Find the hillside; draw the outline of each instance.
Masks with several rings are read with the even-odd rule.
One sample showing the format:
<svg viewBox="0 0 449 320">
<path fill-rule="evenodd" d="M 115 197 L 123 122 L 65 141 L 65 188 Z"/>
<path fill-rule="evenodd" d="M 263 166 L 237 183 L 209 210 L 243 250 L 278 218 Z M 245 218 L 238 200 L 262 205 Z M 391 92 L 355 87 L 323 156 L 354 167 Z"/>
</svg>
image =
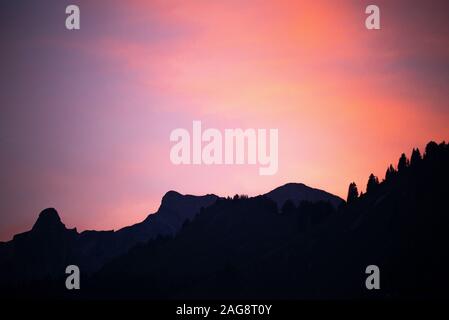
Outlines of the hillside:
<svg viewBox="0 0 449 320">
<path fill-rule="evenodd" d="M 138 247 L 107 265 L 88 282 L 90 296 L 157 298 L 287 298 L 327 299 L 332 298 L 415 298 L 446 297 L 449 278 L 446 271 L 449 266 L 449 241 L 448 179 L 449 147 L 445 144 L 429 143 L 424 156 L 407 161 L 380 183 L 376 183 L 367 193 L 336 210 L 333 206 L 325 202 L 303 202 L 287 211 L 279 213 L 275 202 L 267 197 L 222 199 L 204 210 L 190 223 L 184 226 L 176 237 L 161 238 L 146 245 Z M 381 273 L 381 291 L 368 291 L 365 287 L 365 267 L 373 264 L 379 266 Z"/>
</svg>

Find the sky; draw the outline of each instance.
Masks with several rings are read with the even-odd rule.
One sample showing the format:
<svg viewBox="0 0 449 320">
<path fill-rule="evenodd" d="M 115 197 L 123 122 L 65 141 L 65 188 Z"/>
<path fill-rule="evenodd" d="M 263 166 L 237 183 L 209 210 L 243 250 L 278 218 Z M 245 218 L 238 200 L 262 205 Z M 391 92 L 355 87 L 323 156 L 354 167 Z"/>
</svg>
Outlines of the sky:
<svg viewBox="0 0 449 320">
<path fill-rule="evenodd" d="M 422 149 L 429 140 L 440 142 L 449 138 L 449 26 L 447 1 L 236 1 L 81 1 L 2 1 L 0 5 L 0 37 L 2 45 L 0 56 L 0 180 L 0 241 L 10 240 L 14 234 L 30 229 L 42 209 L 55 206 L 67 227 L 83 230 L 112 230 L 136 223 L 156 211 L 165 192 L 175 190 L 183 194 L 252 195 L 263 194 L 287 182 L 300 182 L 346 198 L 349 183 L 353 181 L 364 191 L 370 172 L 383 178 L 388 164 L 396 164 L 401 152 L 410 153 L 413 146 Z M 255 165 L 173 165 L 170 160 L 170 131 L 183 127 L 191 132 L 193 120 L 200 120 L 204 128 L 275 128 L 279 130 L 279 170 L 274 176 L 260 176 Z M 77 3 L 81 12 L 81 29 L 65 30 L 65 6 Z M 367 30 L 365 9 L 368 4 L 378 4 L 381 14 L 381 30 Z"/>
</svg>

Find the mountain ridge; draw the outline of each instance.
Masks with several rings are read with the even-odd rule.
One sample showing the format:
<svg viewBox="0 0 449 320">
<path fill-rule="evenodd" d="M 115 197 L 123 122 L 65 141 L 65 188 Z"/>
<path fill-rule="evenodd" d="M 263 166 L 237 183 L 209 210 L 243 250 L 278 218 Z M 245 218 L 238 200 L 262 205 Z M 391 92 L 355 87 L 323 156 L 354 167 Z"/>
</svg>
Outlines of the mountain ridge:
<svg viewBox="0 0 449 320">
<path fill-rule="evenodd" d="M 327 201 L 326 197 L 321 196 L 316 199 L 310 199 L 301 195 L 297 198 L 290 194 L 294 193 L 292 189 L 300 189 L 318 192 L 328 196 L 331 203 L 335 206 L 345 201 L 338 196 L 321 189 L 307 186 L 303 183 L 291 182 L 286 183 L 258 196 L 266 196 L 276 202 L 279 208 L 282 206 L 285 201 L 289 199 L 292 200 L 297 204 L 301 201 L 317 201 L 322 200 Z M 116 233 L 143 223 L 148 221 L 156 214 L 158 214 L 161 208 L 167 205 L 167 201 L 179 198 L 188 197 L 200 198 L 203 197 L 224 198 L 212 193 L 203 195 L 183 194 L 175 190 L 170 190 L 165 193 L 161 199 L 161 203 L 157 211 L 149 214 L 141 221 L 115 230 L 111 229 L 98 230 L 94 229 L 87 229 L 79 232 L 79 234 L 94 232 L 102 232 L 107 233 L 111 232 Z M 77 230 L 76 227 L 70 229 L 66 227 L 58 211 L 54 207 L 49 207 L 44 209 L 39 213 L 38 217 L 30 230 L 17 233 L 13 237 L 20 234 L 28 232 L 36 228 L 36 226 L 40 224 L 41 216 L 43 216 L 45 220 L 53 220 L 53 223 L 58 222 L 68 230 Z M 285 199 L 278 200 L 277 192 L 286 192 L 292 196 L 290 196 L 284 195 Z M 0 242 L 0 244 L 9 242 L 13 239 Z"/>
<path fill-rule="evenodd" d="M 125 253 L 136 245 L 145 243 L 160 236 L 174 236 L 186 222 L 192 220 L 202 209 L 214 204 L 218 199 L 224 199 L 214 194 L 198 195 L 184 194 L 170 189 L 162 198 L 160 206 L 156 212 L 148 215 L 143 221 L 115 230 L 86 230 L 79 233 L 76 228 L 68 229 L 65 225 L 56 209 L 52 208 L 47 208 L 41 211 L 31 230 L 16 234 L 12 240 L 0 244 L 0 270 L 2 265 L 9 264 L 10 274 L 20 276 L 10 269 L 14 269 L 14 258 L 19 257 L 20 264 L 39 265 L 40 275 L 51 274 L 54 269 L 60 272 L 64 264 L 78 264 L 88 275 L 98 270 L 107 262 Z M 288 183 L 270 191 L 265 195 L 273 195 L 278 202 L 278 208 L 283 204 L 278 201 L 290 197 L 295 203 L 304 200 L 310 200 L 309 195 L 294 191 L 299 186 L 308 193 L 317 193 L 316 199 L 322 199 L 327 197 L 330 202 L 344 201 L 337 197 L 321 190 L 308 187 L 303 184 Z M 51 255 L 50 251 L 40 248 L 47 245 L 48 239 L 55 241 L 50 245 L 55 254 L 55 259 L 49 259 L 50 262 L 29 260 L 26 251 L 34 251 L 46 256 Z M 10 256 L 9 260 L 1 256 L 4 251 L 8 252 L 2 256 Z M 37 277 L 35 273 L 31 272 L 30 276 Z"/>
<path fill-rule="evenodd" d="M 76 229 L 62 229 L 58 218 L 50 208 L 37 225 L 56 226 L 51 232 L 27 232 L 16 236 L 15 240 L 0 246 L 0 287 L 0 291 L 20 297 L 46 294 L 50 297 L 74 297 L 61 285 L 65 276 L 64 267 L 70 264 L 77 264 L 83 272 L 83 290 L 76 293 L 79 298 L 141 298 L 170 299 L 199 298 L 204 299 L 273 298 L 292 299 L 407 298 L 447 297 L 449 260 L 448 207 L 446 200 L 449 196 L 449 144 L 429 142 L 422 157 L 418 149 L 413 150 L 410 160 L 402 153 L 396 169 L 390 164 L 383 181 L 370 174 L 366 192 L 359 195 L 355 183 L 349 185 L 348 200 L 335 207 L 331 201 L 292 197 L 297 189 L 314 190 L 301 184 L 286 184 L 263 195 L 250 198 L 244 195 L 224 198 L 208 195 L 199 202 L 196 196 L 184 196 L 174 191 L 168 192 L 157 214 L 152 215 L 147 222 L 138 224 L 127 232 L 89 232 L 78 234 Z M 381 271 L 382 290 L 365 290 L 366 267 L 370 265 L 377 265 Z M 136 242 L 135 236 L 147 223 L 159 225 L 166 232 L 143 242 Z M 170 226 L 180 225 L 178 207 L 190 207 L 191 220 L 186 218 L 174 235 Z M 137 243 L 124 252 L 123 244 Z M 315 191 L 320 196 L 326 196 L 326 192 Z M 290 199 L 282 204 L 285 197 Z"/>
<path fill-rule="evenodd" d="M 220 200 L 207 208 L 173 238 L 161 238 L 135 248 L 107 264 L 86 282 L 90 297 L 130 297 L 144 299 L 210 299 L 221 300 L 256 299 L 416 299 L 447 298 L 449 258 L 448 243 L 449 212 L 446 199 L 449 195 L 449 145 L 432 143 L 427 144 L 424 158 L 414 149 L 410 162 L 403 154 L 400 159 L 397 170 L 390 166 L 382 182 L 370 174 L 367 192 L 360 196 L 357 191 L 351 200 L 337 209 L 323 201 L 284 205 L 281 211 L 276 210 L 276 203 L 265 196 L 253 197 L 237 196 Z M 380 290 L 367 290 L 367 267 L 373 265 L 380 270 Z"/>
<path fill-rule="evenodd" d="M 267 193 L 263 194 L 277 203 L 278 207 L 280 207 L 288 200 L 292 200 L 296 206 L 302 201 L 310 201 L 314 202 L 319 201 L 328 201 L 335 207 L 336 207 L 345 201 L 339 197 L 321 189 L 310 187 L 302 183 L 289 182 L 276 188 L 272 190 Z M 301 198 L 293 196 L 296 194 L 301 194 Z"/>
</svg>

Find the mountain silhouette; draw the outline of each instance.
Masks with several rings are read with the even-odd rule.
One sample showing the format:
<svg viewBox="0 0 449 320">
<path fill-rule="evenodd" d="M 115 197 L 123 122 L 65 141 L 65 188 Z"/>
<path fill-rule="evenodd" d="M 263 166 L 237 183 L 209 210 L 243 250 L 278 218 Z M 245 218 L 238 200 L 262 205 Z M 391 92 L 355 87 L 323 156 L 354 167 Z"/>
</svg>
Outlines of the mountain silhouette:
<svg viewBox="0 0 449 320">
<path fill-rule="evenodd" d="M 60 268 L 70 263 L 78 264 L 83 271 L 91 264 L 91 271 L 84 273 L 82 290 L 77 293 L 78 298 L 212 299 L 216 298 L 235 299 L 337 299 L 362 298 L 387 299 L 404 298 L 423 299 L 448 297 L 449 239 L 449 210 L 447 202 L 449 195 L 449 144 L 429 142 L 423 156 L 414 148 L 410 162 L 403 154 L 396 168 L 389 166 L 385 179 L 381 181 L 371 173 L 369 180 L 369 190 L 360 196 L 351 182 L 351 201 L 347 203 L 323 191 L 310 188 L 301 184 L 286 184 L 262 196 L 250 197 L 237 195 L 232 198 L 221 198 L 211 195 L 201 197 L 187 196 L 171 191 L 165 195 L 157 214 L 151 215 L 141 223 L 115 232 L 84 232 L 79 234 L 74 230 L 66 229 L 53 209 L 44 210 L 31 231 L 14 237 L 12 241 L 0 245 L 0 275 L 11 275 L 0 284 L 2 291 L 21 297 L 26 296 L 73 297 L 64 287 L 64 273 Z M 366 290 L 366 268 L 371 265 L 377 265 L 381 273 L 381 290 Z M 54 276 L 45 279 L 46 271 L 51 271 Z M 39 272 L 30 272 L 37 264 Z M 94 269 L 91 260 L 97 261 Z"/>
<path fill-rule="evenodd" d="M 296 205 L 303 201 L 317 202 L 320 201 L 326 201 L 330 202 L 336 208 L 344 201 L 339 197 L 322 190 L 309 187 L 301 183 L 288 183 L 269 192 L 264 195 L 275 201 L 279 208 L 288 200 L 290 200 Z"/>
<path fill-rule="evenodd" d="M 12 241 L 0 245 L 0 263 L 1 279 L 0 283 L 6 281 L 17 281 L 21 282 L 45 278 L 50 278 L 62 273 L 67 265 L 68 259 L 73 253 L 78 234 L 76 229 L 67 229 L 61 221 L 59 216 L 55 209 L 50 208 L 42 211 L 33 227 L 30 231 L 15 235 Z"/>
<path fill-rule="evenodd" d="M 16 282 L 21 282 L 25 279 L 38 280 L 54 277 L 63 274 L 66 266 L 72 264 L 77 265 L 87 274 L 99 269 L 104 263 L 117 256 L 126 252 L 135 245 L 146 242 L 158 236 L 175 234 L 186 220 L 192 218 L 201 208 L 212 204 L 218 197 L 214 195 L 199 196 L 185 195 L 170 191 L 163 198 L 160 207 L 156 213 L 149 215 L 143 222 L 115 231 L 85 231 L 79 234 L 76 229 L 67 229 L 54 208 L 49 208 L 42 211 L 31 230 L 14 236 L 12 241 L 0 243 L 0 283 L 14 284 Z"/>
<path fill-rule="evenodd" d="M 219 197 L 212 194 L 203 196 L 183 195 L 175 191 L 169 191 L 162 198 L 160 207 L 156 213 L 150 215 L 143 221 L 134 225 L 123 228 L 117 231 L 86 231 L 78 233 L 76 229 L 67 229 L 54 208 L 49 208 L 42 211 L 31 230 L 15 236 L 12 241 L 0 244 L 0 272 L 0 282 L 9 282 L 20 281 L 24 278 L 38 280 L 63 274 L 65 266 L 72 264 L 78 265 L 87 275 L 98 270 L 106 263 L 116 257 L 124 254 L 136 245 L 145 243 L 159 236 L 174 236 L 184 224 L 192 220 L 199 211 L 215 203 Z M 289 183 L 270 192 L 266 195 L 280 202 L 290 199 L 295 202 L 303 200 L 324 200 L 337 204 L 343 201 L 339 198 L 329 193 L 300 184 Z"/>
<path fill-rule="evenodd" d="M 402 159 L 398 170 L 381 182 L 375 181 L 368 192 L 355 198 L 350 204 L 339 205 L 337 209 L 327 201 L 303 201 L 280 213 L 275 202 L 268 195 L 251 198 L 237 196 L 232 199 L 219 199 L 200 213 L 175 236 L 156 239 L 143 246 L 135 247 L 128 253 L 108 263 L 97 273 L 88 279 L 88 297 L 172 299 L 238 299 L 279 298 L 283 299 L 414 298 L 426 299 L 447 297 L 449 258 L 448 244 L 449 210 L 446 199 L 449 195 L 449 145 L 430 142 L 427 147 L 424 158 L 419 157 L 410 163 Z M 381 290 L 366 290 L 366 268 L 371 265 L 379 266 L 381 274 Z M 283 198 L 277 198 L 282 204 Z"/>
<path fill-rule="evenodd" d="M 114 256 L 128 250 L 137 243 L 143 243 L 157 236 L 174 235 L 182 226 L 186 220 L 191 220 L 199 211 L 203 207 L 207 207 L 216 201 L 218 197 L 212 194 L 201 196 L 183 195 L 175 191 L 169 191 L 163 196 L 160 207 L 156 213 L 148 216 L 145 220 L 140 223 L 118 230 L 114 235 L 115 241 L 120 244 L 120 252 L 115 252 Z"/>
<path fill-rule="evenodd" d="M 33 232 L 42 233 L 50 233 L 61 232 L 66 229 L 64 224 L 62 223 L 60 218 L 57 212 L 54 208 L 49 208 L 42 211 L 39 216 L 32 229 Z"/>
</svg>

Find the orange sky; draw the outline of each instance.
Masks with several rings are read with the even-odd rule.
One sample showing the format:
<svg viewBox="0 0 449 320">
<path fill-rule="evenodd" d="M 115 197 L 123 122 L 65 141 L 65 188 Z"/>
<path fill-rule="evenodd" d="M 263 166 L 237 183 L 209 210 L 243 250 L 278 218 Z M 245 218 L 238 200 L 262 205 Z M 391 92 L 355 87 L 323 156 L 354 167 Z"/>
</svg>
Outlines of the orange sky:
<svg viewBox="0 0 449 320">
<path fill-rule="evenodd" d="M 6 109 L 2 124 L 3 148 L 8 151 L 4 164 L 2 193 L 9 199 L 0 205 L 5 223 L 1 224 L 0 239 L 8 239 L 12 234 L 30 227 L 41 209 L 55 205 L 68 226 L 83 229 L 114 229 L 137 222 L 156 210 L 163 194 L 171 189 L 184 193 L 230 195 L 237 193 L 256 195 L 288 182 L 300 182 L 345 197 L 349 183 L 354 180 L 364 191 L 368 175 L 372 172 L 382 178 L 388 165 L 396 162 L 401 152 L 410 152 L 412 147 L 422 147 L 430 140 L 442 141 L 449 136 L 447 97 L 449 49 L 447 5 L 443 0 L 428 5 L 425 1 L 376 1 L 381 10 L 381 30 L 369 31 L 364 26 L 366 1 L 226 1 L 140 1 L 80 2 L 82 30 L 69 33 L 61 27 L 59 13 L 64 4 L 44 6 L 23 12 L 10 8 L 20 21 L 34 21 L 34 15 L 45 16 L 43 24 L 26 33 L 12 23 L 4 32 L 16 32 L 18 36 L 9 38 L 11 59 L 1 65 L 15 76 L 1 80 L 12 92 L 5 98 Z M 192 120 L 201 120 L 204 128 L 279 128 L 279 172 L 273 176 L 258 176 L 257 166 L 174 166 L 169 159 L 171 130 L 182 127 L 191 130 Z M 25 97 L 14 92 L 28 92 Z"/>
</svg>

